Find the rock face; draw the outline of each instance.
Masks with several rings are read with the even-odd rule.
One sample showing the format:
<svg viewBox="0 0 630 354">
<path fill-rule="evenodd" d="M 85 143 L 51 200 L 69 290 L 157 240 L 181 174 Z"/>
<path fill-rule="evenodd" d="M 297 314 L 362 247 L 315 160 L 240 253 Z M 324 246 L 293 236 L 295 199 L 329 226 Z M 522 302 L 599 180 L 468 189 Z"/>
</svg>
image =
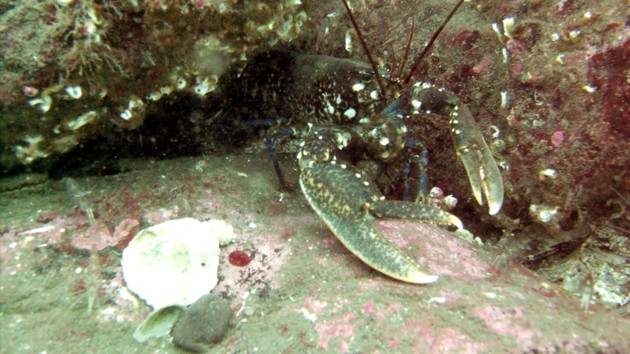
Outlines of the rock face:
<svg viewBox="0 0 630 354">
<path fill-rule="evenodd" d="M 63 155 L 81 146 L 83 142 L 105 136 L 116 136 L 123 132 L 141 127 L 155 102 L 170 95 L 191 94 L 201 99 L 212 94 L 219 78 L 228 67 L 241 61 L 253 51 L 293 40 L 308 21 L 301 2 L 292 0 L 231 2 L 177 0 L 165 2 L 123 1 L 107 1 L 100 3 L 90 1 L 56 1 L 52 4 L 19 2 L 0 5 L 0 21 L 3 32 L 0 36 L 0 49 L 4 59 L 0 63 L 0 106 L 4 112 L 0 127 L 5 134 L 1 134 L 0 171 L 6 172 Z"/>
<path fill-rule="evenodd" d="M 202 222 L 192 218 L 183 218 L 162 223 L 143 230 L 133 239 L 123 253 L 122 262 L 123 274 L 127 287 L 151 306 L 156 309 L 174 305 L 189 305 L 214 288 L 216 284 L 219 259 L 219 244 L 234 239 L 234 234 L 231 226 L 222 221 L 214 220 Z"/>
<path fill-rule="evenodd" d="M 228 301 L 214 294 L 207 294 L 202 297 L 193 304 L 182 316 L 175 325 L 172 331 L 173 340 L 175 344 L 187 350 L 194 352 L 207 352 L 213 344 L 220 342 L 231 325 L 229 325 L 232 314 Z"/>
</svg>

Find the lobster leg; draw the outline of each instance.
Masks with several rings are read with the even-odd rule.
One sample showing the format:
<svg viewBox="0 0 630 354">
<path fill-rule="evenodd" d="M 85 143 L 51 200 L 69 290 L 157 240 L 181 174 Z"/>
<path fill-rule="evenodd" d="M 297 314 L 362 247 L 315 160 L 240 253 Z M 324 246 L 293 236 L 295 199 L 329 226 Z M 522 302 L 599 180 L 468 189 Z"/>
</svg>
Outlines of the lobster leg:
<svg viewBox="0 0 630 354">
<path fill-rule="evenodd" d="M 286 184 L 286 180 L 283 173 L 279 162 L 277 157 L 276 150 L 276 136 L 270 128 L 267 132 L 267 146 L 270 156 L 273 165 L 281 187 L 284 189 L 288 189 Z"/>
<path fill-rule="evenodd" d="M 292 127 L 284 126 L 275 126 L 277 127 L 272 127 L 267 130 L 266 140 L 267 146 L 273 166 L 279 181 L 280 187 L 286 190 L 290 190 L 289 186 L 287 185 L 285 177 L 276 154 L 276 143 L 279 137 L 295 137 L 300 135 L 298 129 Z"/>
</svg>

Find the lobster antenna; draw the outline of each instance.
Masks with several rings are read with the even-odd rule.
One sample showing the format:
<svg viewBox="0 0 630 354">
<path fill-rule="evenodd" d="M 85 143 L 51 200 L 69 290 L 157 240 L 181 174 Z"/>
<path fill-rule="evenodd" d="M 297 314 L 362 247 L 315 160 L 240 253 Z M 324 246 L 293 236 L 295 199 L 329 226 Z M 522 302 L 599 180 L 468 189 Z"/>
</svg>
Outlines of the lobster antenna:
<svg viewBox="0 0 630 354">
<path fill-rule="evenodd" d="M 430 40 L 423 50 L 421 54 L 417 57 L 406 77 L 404 78 L 403 83 L 406 84 L 410 81 L 412 75 L 431 48 L 437 38 L 443 30 L 446 25 L 451 19 L 458 9 L 463 4 L 464 0 L 459 0 L 457 4 L 453 8 L 449 14 L 445 19 L 440 26 L 434 33 Z"/>
<path fill-rule="evenodd" d="M 388 79 L 388 83 L 387 85 L 389 89 L 390 84 L 391 86 L 393 76 L 395 71 L 397 71 L 394 69 L 397 69 L 396 64 L 396 55 L 395 50 L 392 46 L 392 53 L 391 58 L 392 56 L 392 61 L 389 78 Z"/>
<path fill-rule="evenodd" d="M 378 69 L 372 57 L 365 41 L 357 23 L 348 4 L 347 0 L 342 0 L 345 7 L 348 15 L 360 41 L 363 49 L 369 61 L 371 66 L 378 85 L 381 92 L 383 96 L 386 96 L 386 92 L 382 82 L 379 74 Z"/>
<path fill-rule="evenodd" d="M 398 77 L 401 77 L 408 58 L 408 56 L 412 40 L 413 35 L 415 30 L 415 21 L 414 17 L 412 17 L 412 21 L 411 30 L 408 39 L 403 58 L 403 60 L 399 69 Z"/>
</svg>

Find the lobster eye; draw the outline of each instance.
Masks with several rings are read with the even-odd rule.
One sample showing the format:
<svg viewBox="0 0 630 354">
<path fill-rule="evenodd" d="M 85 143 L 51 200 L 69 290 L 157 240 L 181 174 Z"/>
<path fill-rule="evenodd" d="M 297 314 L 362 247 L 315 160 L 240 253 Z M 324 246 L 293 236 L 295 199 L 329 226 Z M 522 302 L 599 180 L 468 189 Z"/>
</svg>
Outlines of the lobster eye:
<svg viewBox="0 0 630 354">
<path fill-rule="evenodd" d="M 371 73 L 361 72 L 359 75 L 360 80 L 364 83 L 370 83 L 372 80 L 372 75 Z"/>
</svg>

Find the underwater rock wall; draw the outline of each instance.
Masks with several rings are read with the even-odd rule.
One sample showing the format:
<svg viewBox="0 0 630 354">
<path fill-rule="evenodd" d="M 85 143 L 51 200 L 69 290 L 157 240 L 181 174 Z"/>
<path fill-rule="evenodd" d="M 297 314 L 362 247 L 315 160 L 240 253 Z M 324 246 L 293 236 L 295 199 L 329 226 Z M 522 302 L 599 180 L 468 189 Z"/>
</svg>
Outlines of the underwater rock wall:
<svg viewBox="0 0 630 354">
<path fill-rule="evenodd" d="M 506 188 L 504 211 L 498 218 L 489 218 L 472 200 L 464 172 L 453 153 L 445 122 L 433 116 L 408 125 L 429 146 L 431 182 L 462 201 L 454 213 L 493 226 L 472 231 L 508 235 L 529 225 L 548 236 L 572 229 L 584 220 L 613 220 L 617 227 L 628 229 L 628 216 L 623 216 L 629 191 L 630 139 L 630 91 L 628 87 L 630 46 L 627 9 L 621 1 L 487 1 L 466 2 L 438 39 L 432 51 L 414 74 L 414 79 L 429 81 L 453 91 L 471 108 L 501 166 Z M 222 73 L 234 65 L 242 65 L 251 52 L 277 45 L 289 45 L 308 52 L 365 60 L 362 50 L 339 1 L 210 1 L 59 0 L 46 2 L 20 2 L 4 5 L 0 24 L 2 60 L 0 66 L 2 106 L 0 168 L 3 172 L 27 169 L 49 158 L 61 156 L 97 137 L 114 136 L 142 126 L 149 111 L 156 110 L 155 102 L 180 91 L 205 99 L 216 93 L 214 89 Z M 416 56 L 453 5 L 435 1 L 372 1 L 351 1 L 357 19 L 376 60 L 398 72 L 414 17 L 415 27 L 409 58 Z"/>
<path fill-rule="evenodd" d="M 556 237 L 588 220 L 611 221 L 618 227 L 629 229 L 630 221 L 622 215 L 627 207 L 630 190 L 630 130 L 630 30 L 627 3 L 616 1 L 489 1 L 468 1 L 450 21 L 423 62 L 414 73 L 414 80 L 428 81 L 453 91 L 470 107 L 500 166 L 506 188 L 506 201 L 498 218 L 488 218 L 472 200 L 464 170 L 454 156 L 446 122 L 437 116 L 406 124 L 411 132 L 422 139 L 430 151 L 429 175 L 432 184 L 464 201 L 453 212 L 497 227 L 504 236 L 525 228 L 530 233 Z M 415 27 L 409 58 L 410 62 L 421 50 L 454 4 L 434 1 L 368 1 L 356 4 L 354 13 L 377 60 L 392 67 L 397 75 L 414 17 Z M 358 42 L 353 40 L 343 49 L 343 33 L 327 19 L 316 24 L 324 31 L 318 31 L 315 51 L 337 48 L 332 54 L 365 60 Z M 493 232 L 491 228 L 472 228 L 479 233 Z"/>
<path fill-rule="evenodd" d="M 307 18 L 300 1 L 291 0 L 273 1 L 152 1 L 118 0 L 92 1 L 56 0 L 44 2 L 27 1 L 4 5 L 0 22 L 2 60 L 0 64 L 0 78 L 3 83 L 0 93 L 2 104 L 0 170 L 6 172 L 47 158 L 64 154 L 98 136 L 115 135 L 123 131 L 141 126 L 152 103 L 179 90 L 203 97 L 214 90 L 219 77 L 229 66 L 245 60 L 251 51 L 289 41 L 300 33 Z"/>
</svg>

